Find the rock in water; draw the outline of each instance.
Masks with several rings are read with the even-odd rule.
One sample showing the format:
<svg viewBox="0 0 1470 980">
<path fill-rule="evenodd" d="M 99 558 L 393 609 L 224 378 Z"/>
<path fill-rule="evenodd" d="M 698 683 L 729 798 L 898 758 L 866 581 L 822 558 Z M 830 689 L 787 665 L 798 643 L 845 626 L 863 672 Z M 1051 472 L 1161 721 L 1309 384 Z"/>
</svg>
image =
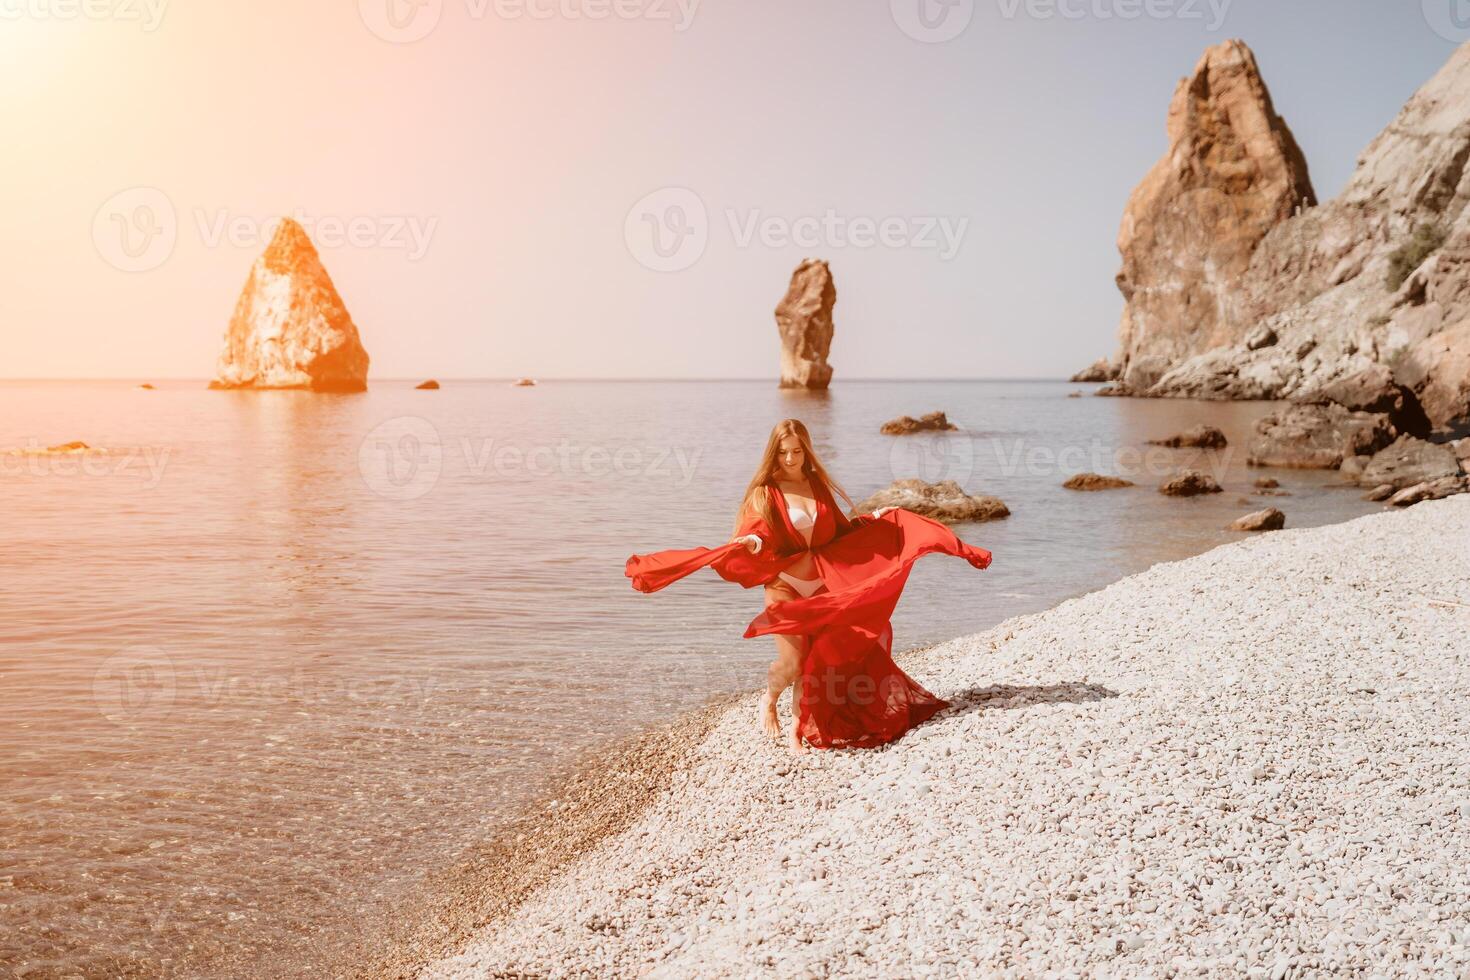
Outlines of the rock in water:
<svg viewBox="0 0 1470 980">
<path fill-rule="evenodd" d="M 1107 358 L 1100 358 L 1092 364 L 1071 376 L 1070 381 L 1075 382 L 1106 382 L 1115 380 L 1117 376 L 1117 371 Z"/>
<path fill-rule="evenodd" d="M 1210 425 L 1199 424 L 1167 438 L 1147 440 L 1148 444 L 1177 448 L 1191 447 L 1196 448 L 1224 448 L 1227 444 L 1226 435 L 1219 429 Z"/>
<path fill-rule="evenodd" d="M 433 379 L 428 379 L 414 387 L 418 390 L 438 390 L 441 386 L 437 380 Z"/>
<path fill-rule="evenodd" d="M 858 513 L 866 513 L 885 506 L 896 506 L 945 523 L 994 520 L 1009 516 L 1009 510 L 1001 500 L 992 496 L 973 496 L 966 493 L 955 480 L 945 480 L 933 485 L 912 477 L 895 481 L 887 487 L 878 491 L 857 506 Z"/>
<path fill-rule="evenodd" d="M 1350 411 L 1337 404 L 1322 405 L 1295 405 L 1262 417 L 1256 424 L 1256 434 L 1249 447 L 1247 463 L 1251 466 L 1334 469 L 1342 465 L 1344 460 L 1360 455 L 1370 455 L 1389 445 L 1395 437 L 1395 431 L 1386 414 Z"/>
<path fill-rule="evenodd" d="M 1131 194 L 1117 238 L 1123 266 L 1115 279 L 1126 301 L 1120 328 L 1119 378 L 1129 389 L 1146 390 L 1170 368 L 1191 355 L 1237 342 L 1243 336 L 1226 309 L 1262 238 L 1300 206 L 1316 204 L 1305 159 L 1284 120 L 1277 115 L 1250 48 L 1237 39 L 1207 49 L 1191 76 L 1179 82 L 1168 111 L 1168 151 Z"/>
<path fill-rule="evenodd" d="M 1243 516 L 1235 520 L 1228 526 L 1227 530 L 1250 531 L 1280 530 L 1285 526 L 1285 514 L 1277 508 L 1267 508 Z"/>
<path fill-rule="evenodd" d="M 308 237 L 297 221 L 283 219 L 265 252 L 254 263 L 227 330 L 224 347 L 211 388 L 296 389 L 331 392 L 365 391 L 369 358 L 360 341 L 358 331 Z"/>
<path fill-rule="evenodd" d="M 1062 486 L 1067 489 L 1082 491 L 1096 491 L 1109 489 L 1124 488 L 1134 486 L 1132 482 L 1122 478 L 1086 472 L 1077 474 L 1067 480 Z"/>
<path fill-rule="evenodd" d="M 833 310 L 836 300 L 835 288 L 828 264 L 822 260 L 806 259 L 793 272 L 787 293 L 774 311 L 782 345 L 780 388 L 826 389 L 831 381 L 832 369 L 827 360 L 834 331 Z"/>
<path fill-rule="evenodd" d="M 1358 477 L 1359 484 L 1366 487 L 1391 485 L 1398 489 L 1443 478 L 1453 478 L 1462 475 L 1461 466 L 1450 446 L 1432 443 L 1404 434 L 1375 454 Z"/>
<path fill-rule="evenodd" d="M 945 411 L 929 412 L 918 419 L 904 415 L 883 424 L 880 429 L 880 433 L 898 435 L 926 431 L 956 431 L 959 427 L 948 421 Z"/>
<path fill-rule="evenodd" d="M 1214 479 L 1208 475 L 1194 470 L 1186 470 L 1178 476 L 1167 481 L 1159 487 L 1159 493 L 1170 496 L 1192 496 L 1210 493 L 1219 493 L 1223 490 Z"/>
</svg>

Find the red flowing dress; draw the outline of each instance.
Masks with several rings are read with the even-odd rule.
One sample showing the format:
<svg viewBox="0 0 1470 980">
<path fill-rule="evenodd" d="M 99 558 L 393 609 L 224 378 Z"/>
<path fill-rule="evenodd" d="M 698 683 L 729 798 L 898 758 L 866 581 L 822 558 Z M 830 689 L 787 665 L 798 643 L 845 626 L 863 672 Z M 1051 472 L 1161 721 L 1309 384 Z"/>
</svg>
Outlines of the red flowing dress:
<svg viewBox="0 0 1470 980">
<path fill-rule="evenodd" d="M 735 536 L 756 534 L 764 541 L 760 552 L 752 555 L 743 542 L 733 541 L 720 547 L 673 550 L 630 556 L 624 570 L 634 589 L 650 594 L 708 565 L 724 579 L 749 588 L 771 582 L 809 551 L 827 592 L 771 604 L 747 626 L 744 638 L 773 634 L 805 636 L 807 645 L 800 671 L 800 699 L 795 707 L 797 734 L 817 748 L 870 747 L 887 743 L 949 705 L 906 675 L 893 661 L 891 619 L 914 560 L 933 552 L 962 557 L 978 570 L 991 564 L 991 552 L 962 542 L 946 525 L 905 510 L 892 510 L 879 519 L 866 514 L 850 519 L 837 507 L 828 486 L 812 481 L 817 508 L 809 546 L 790 521 L 784 496 L 773 484 L 768 487 L 776 528 L 758 516 L 748 517 Z"/>
</svg>

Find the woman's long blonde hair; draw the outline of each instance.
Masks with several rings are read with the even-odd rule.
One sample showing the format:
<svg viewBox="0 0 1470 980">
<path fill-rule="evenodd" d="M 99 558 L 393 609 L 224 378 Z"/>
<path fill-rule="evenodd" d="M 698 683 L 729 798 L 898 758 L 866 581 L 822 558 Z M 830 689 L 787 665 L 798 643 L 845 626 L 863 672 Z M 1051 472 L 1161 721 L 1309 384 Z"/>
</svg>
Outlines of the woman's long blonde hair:
<svg viewBox="0 0 1470 980">
<path fill-rule="evenodd" d="M 778 459 L 781 441 L 792 434 L 799 439 L 804 452 L 804 473 L 815 489 L 818 482 L 843 498 L 851 509 L 854 505 L 850 497 L 830 476 L 814 452 L 806 426 L 799 419 L 787 418 L 777 423 L 771 432 L 759 466 L 745 493 L 737 513 L 735 528 L 737 533 L 752 512 L 774 527 L 779 527 L 780 523 L 774 520 L 766 487 L 772 480 L 778 468 Z"/>
</svg>

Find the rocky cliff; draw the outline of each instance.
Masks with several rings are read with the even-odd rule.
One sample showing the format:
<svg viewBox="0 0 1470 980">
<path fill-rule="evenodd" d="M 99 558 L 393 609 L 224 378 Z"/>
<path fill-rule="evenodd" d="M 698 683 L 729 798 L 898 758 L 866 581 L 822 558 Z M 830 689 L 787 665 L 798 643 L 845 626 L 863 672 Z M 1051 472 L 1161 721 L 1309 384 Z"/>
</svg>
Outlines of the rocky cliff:
<svg viewBox="0 0 1470 980">
<path fill-rule="evenodd" d="M 1234 297 L 1258 244 L 1272 228 L 1316 201 L 1304 158 L 1284 120 L 1276 112 L 1251 50 L 1233 39 L 1207 50 L 1190 76 L 1179 82 L 1167 113 L 1168 150 L 1129 197 L 1117 240 L 1123 266 L 1115 279 L 1126 301 L 1119 331 L 1123 354 L 1119 375 L 1130 387 L 1147 388 L 1173 365 L 1198 352 L 1224 346 L 1238 339 Z"/>
<path fill-rule="evenodd" d="M 358 332 L 308 236 L 296 221 L 283 219 L 265 252 L 255 262 L 230 320 L 212 388 L 290 388 L 341 392 L 365 390 L 369 358 L 360 341 Z"/>
<path fill-rule="evenodd" d="M 1336 402 L 1352 410 L 1391 411 L 1400 430 L 1470 426 L 1470 180 L 1470 45 L 1465 45 L 1410 99 L 1398 116 L 1364 151 L 1349 185 L 1336 199 L 1293 216 L 1281 215 L 1282 191 L 1265 198 L 1224 192 L 1211 195 L 1227 215 L 1217 224 L 1227 229 L 1267 226 L 1243 268 L 1195 261 L 1173 250 L 1188 245 L 1193 213 L 1180 200 L 1174 211 L 1155 203 L 1149 214 L 1183 213 L 1179 226 L 1158 223 L 1147 237 L 1125 234 L 1138 220 L 1132 212 L 1154 175 L 1142 184 L 1124 219 L 1124 273 L 1119 275 L 1128 303 L 1114 367 L 1121 379 L 1113 393 L 1226 399 L 1283 398 L 1304 402 Z M 1139 294 L 1138 283 L 1166 283 L 1165 294 L 1191 299 L 1172 303 Z M 1212 60 L 1223 56 L 1215 48 L 1201 62 L 1209 79 Z M 1199 86 L 1199 69 L 1180 91 Z M 1249 54 L 1239 42 L 1228 42 L 1242 57 Z M 1171 107 L 1171 157 L 1176 144 Z M 1226 235 L 1243 249 L 1246 238 Z M 1263 186 L 1284 188 L 1279 177 Z"/>
<path fill-rule="evenodd" d="M 787 292 L 776 308 L 775 315 L 781 341 L 781 388 L 826 389 L 830 382 L 833 371 L 827 360 L 834 332 L 833 311 L 836 300 L 835 287 L 827 261 L 806 259 L 793 272 Z"/>
</svg>

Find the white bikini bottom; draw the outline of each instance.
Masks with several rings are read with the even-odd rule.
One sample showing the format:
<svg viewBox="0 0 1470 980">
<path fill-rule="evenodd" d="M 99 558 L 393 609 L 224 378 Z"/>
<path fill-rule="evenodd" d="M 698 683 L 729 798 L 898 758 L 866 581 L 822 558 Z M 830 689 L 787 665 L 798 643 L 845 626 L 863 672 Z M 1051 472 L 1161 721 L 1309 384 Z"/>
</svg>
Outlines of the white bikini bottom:
<svg viewBox="0 0 1470 980">
<path fill-rule="evenodd" d="M 795 577 L 783 571 L 777 574 L 779 578 L 789 584 L 803 597 L 808 597 L 824 586 L 821 578 L 807 580 Z"/>
</svg>

